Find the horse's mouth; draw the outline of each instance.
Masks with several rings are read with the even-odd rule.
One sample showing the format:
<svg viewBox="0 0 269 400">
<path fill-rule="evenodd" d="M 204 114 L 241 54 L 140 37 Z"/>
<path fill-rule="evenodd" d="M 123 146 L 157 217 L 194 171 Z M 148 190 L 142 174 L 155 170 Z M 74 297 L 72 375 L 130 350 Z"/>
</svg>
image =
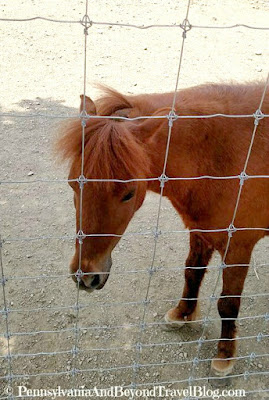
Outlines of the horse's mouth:
<svg viewBox="0 0 269 400">
<path fill-rule="evenodd" d="M 86 293 L 91 293 L 96 290 L 100 290 L 103 288 L 107 281 L 109 276 L 109 272 L 108 274 L 104 274 L 96 275 L 96 278 L 93 279 L 92 283 L 92 287 L 90 287 L 86 286 L 82 280 L 78 283 L 74 278 L 75 283 L 78 284 L 78 289 L 81 290 L 88 292 Z M 97 279 L 99 279 L 100 283 L 97 282 Z M 96 283 L 95 284 L 95 279 L 96 279 Z M 97 278 L 98 277 L 100 278 Z"/>
<path fill-rule="evenodd" d="M 92 271 L 88 273 L 82 273 L 82 276 L 77 276 L 77 274 L 73 274 L 72 277 L 78 288 L 78 289 L 83 290 L 89 293 L 93 292 L 95 290 L 100 290 L 103 288 L 107 281 L 110 274 L 110 270 L 112 265 L 112 261 L 110 256 L 106 260 L 104 265 L 102 265 L 102 270 L 100 267 L 100 272 L 95 271 L 97 272 Z M 71 266 L 71 270 L 72 272 L 72 268 Z"/>
</svg>

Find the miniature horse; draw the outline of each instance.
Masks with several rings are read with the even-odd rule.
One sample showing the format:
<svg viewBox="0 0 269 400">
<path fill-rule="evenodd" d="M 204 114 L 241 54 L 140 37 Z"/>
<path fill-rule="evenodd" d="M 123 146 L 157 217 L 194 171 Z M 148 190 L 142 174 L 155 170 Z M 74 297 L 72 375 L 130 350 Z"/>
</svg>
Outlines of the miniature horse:
<svg viewBox="0 0 269 400">
<path fill-rule="evenodd" d="M 84 174 L 87 178 L 100 179 L 128 179 L 161 177 L 168 134 L 167 118 L 135 120 L 87 119 L 85 130 L 85 147 Z M 215 117 L 196 119 L 177 119 L 173 125 L 166 174 L 169 178 L 180 177 L 188 178 L 209 175 L 219 177 L 241 175 L 253 132 L 254 118 L 233 118 Z M 80 284 L 86 290 L 102 289 L 108 277 L 111 265 L 111 253 L 120 238 L 109 234 L 122 235 L 135 212 L 142 204 L 147 190 L 160 193 L 160 181 L 111 182 L 86 182 L 83 191 L 83 233 L 94 235 L 83 240 L 81 259 L 82 276 Z M 218 345 L 218 353 L 211 365 L 212 372 L 222 377 L 231 372 L 236 354 L 236 328 L 235 321 L 239 313 L 240 299 L 253 249 L 258 240 L 269 234 L 265 229 L 235 230 L 231 239 L 223 270 L 223 289 L 217 306 L 222 322 L 221 339 Z M 165 184 L 163 194 L 168 197 L 188 228 L 206 230 L 227 229 L 231 223 L 239 188 L 239 179 L 168 180 Z M 204 85 L 177 92 L 176 111 L 181 116 L 193 115 L 198 116 L 221 113 L 228 114 L 253 114 L 259 106 L 263 88 L 260 84 L 243 85 Z M 184 290 L 179 304 L 167 312 L 165 319 L 168 324 L 181 326 L 187 321 L 195 321 L 198 315 L 197 299 L 200 285 L 214 249 L 224 258 L 228 237 L 227 230 L 219 232 L 190 233 L 190 251 L 186 263 Z M 150 115 L 168 115 L 172 103 L 173 93 L 130 96 L 125 96 L 106 88 L 106 94 L 95 103 L 87 96 L 84 106 L 88 114 L 106 116 L 110 115 L 130 117 Z M 264 178 L 250 178 L 245 180 L 234 225 L 238 228 L 269 228 L 269 180 Z M 71 161 L 69 179 L 76 179 L 80 176 L 81 154 L 81 120 L 75 120 L 64 126 L 58 147 L 63 156 Z M 247 175 L 269 175 L 269 124 L 267 118 L 262 118 L 259 123 L 247 169 Z M 69 182 L 74 192 L 74 202 L 76 209 L 77 232 L 79 228 L 79 201 L 80 191 L 78 181 Z M 76 251 L 71 264 L 72 274 L 77 271 L 79 263 L 79 246 L 76 242 Z M 269 113 L 269 96 L 266 95 L 262 109 L 263 113 Z M 104 237 L 94 237 L 95 234 L 108 234 Z"/>
</svg>

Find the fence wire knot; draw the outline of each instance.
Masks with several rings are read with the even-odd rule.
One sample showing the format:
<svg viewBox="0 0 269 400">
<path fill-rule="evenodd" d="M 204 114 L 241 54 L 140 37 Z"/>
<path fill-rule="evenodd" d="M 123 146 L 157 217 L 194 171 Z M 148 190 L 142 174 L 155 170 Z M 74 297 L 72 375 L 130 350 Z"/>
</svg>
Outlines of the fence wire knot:
<svg viewBox="0 0 269 400">
<path fill-rule="evenodd" d="M 13 379 L 13 375 L 12 374 L 7 376 L 7 379 L 9 382 L 8 386 L 6 387 L 3 393 L 4 393 L 8 396 L 6 397 L 1 397 L 1 399 L 4 398 L 12 399 L 13 400 L 14 398 L 13 393 L 13 389 L 11 385 L 11 383 Z"/>
<path fill-rule="evenodd" d="M 156 271 L 156 269 L 154 268 L 149 268 L 148 271 L 149 276 L 152 276 Z M 146 300 L 148 303 L 149 301 L 150 300 Z M 145 305 L 145 301 L 144 302 Z"/>
<path fill-rule="evenodd" d="M 76 313 L 77 312 L 83 307 L 78 304 L 76 304 L 72 307 Z M 74 330 L 76 332 L 77 332 L 81 329 L 76 327 L 75 327 Z"/>
<path fill-rule="evenodd" d="M 245 371 L 243 375 L 244 376 L 244 380 L 248 380 L 249 376 L 249 371 Z"/>
<path fill-rule="evenodd" d="M 148 271 L 149 275 L 151 276 L 155 273 L 157 272 L 157 268 L 155 267 L 151 268 L 149 268 Z"/>
<path fill-rule="evenodd" d="M 84 272 L 80 269 L 78 269 L 75 274 L 75 276 L 78 282 L 80 282 L 82 277 L 84 276 Z"/>
<path fill-rule="evenodd" d="M 10 373 L 6 376 L 6 380 L 8 380 L 10 382 L 14 380 L 15 377 L 16 376 L 11 373 Z M 9 394 L 11 394 L 10 391 Z"/>
<path fill-rule="evenodd" d="M 11 334 L 8 332 L 6 332 L 6 334 L 5 332 L 3 336 L 8 340 L 11 338 Z M 7 318 L 7 315 L 6 316 Z"/>
<path fill-rule="evenodd" d="M 189 386 L 192 386 L 192 382 L 194 381 L 194 378 L 190 375 L 188 379 L 188 382 Z"/>
<path fill-rule="evenodd" d="M 240 182 L 241 187 L 244 183 L 249 177 L 243 170 L 239 176 Z"/>
<path fill-rule="evenodd" d="M 78 375 L 79 370 L 75 368 L 74 368 L 70 371 L 73 378 L 77 373 Z"/>
<path fill-rule="evenodd" d="M 136 350 L 140 352 L 142 351 L 142 343 L 138 342 L 137 344 L 136 342 Z"/>
<path fill-rule="evenodd" d="M 204 342 L 204 338 L 202 337 L 200 337 L 197 342 L 198 342 L 198 348 L 200 349 L 202 345 Z"/>
<path fill-rule="evenodd" d="M 146 325 L 145 321 L 144 323 L 143 321 L 140 325 L 140 329 L 143 330 L 145 329 Z"/>
<path fill-rule="evenodd" d="M 211 294 L 210 297 L 210 302 L 215 302 L 217 298 L 214 294 Z"/>
<path fill-rule="evenodd" d="M 71 354 L 76 355 L 78 354 L 78 348 L 75 346 L 74 346 L 71 351 Z"/>
<path fill-rule="evenodd" d="M 261 341 L 263 337 L 263 333 L 259 332 L 261 333 L 258 333 L 257 338 L 257 342 L 261 342 Z"/>
<path fill-rule="evenodd" d="M 182 23 L 181 22 L 180 26 L 183 30 L 183 34 L 182 35 L 184 39 L 186 38 L 186 34 L 190 29 L 191 31 L 192 26 L 189 21 L 188 19 L 184 19 Z"/>
<path fill-rule="evenodd" d="M 227 230 L 229 238 L 230 237 L 234 236 L 233 235 L 237 230 L 233 224 L 230 224 Z"/>
<path fill-rule="evenodd" d="M 142 302 L 144 306 L 148 306 L 146 305 L 150 304 L 150 300 L 148 299 L 146 299 Z"/>
<path fill-rule="evenodd" d="M 221 262 L 221 264 L 219 266 L 220 269 L 222 270 L 226 268 L 228 266 L 224 263 L 226 262 Z"/>
<path fill-rule="evenodd" d="M 6 286 L 5 285 L 8 280 L 8 279 L 4 277 L 2 278 L 1 278 L 0 282 L 2 286 Z"/>
<path fill-rule="evenodd" d="M 264 117 L 264 115 L 260 109 L 257 109 L 255 113 L 253 115 L 254 119 L 255 117 L 254 124 L 257 125 L 258 125 L 260 120 L 262 120 Z"/>
<path fill-rule="evenodd" d="M 198 357 L 194 357 L 193 361 L 193 365 L 196 366 L 198 365 L 200 361 Z"/>
<path fill-rule="evenodd" d="M 160 182 L 160 186 L 161 188 L 164 187 L 165 183 L 170 179 L 164 174 L 162 174 L 158 179 Z"/>
<path fill-rule="evenodd" d="M 256 357 L 256 353 L 254 352 L 253 351 L 250 355 L 250 361 L 253 361 Z"/>
<path fill-rule="evenodd" d="M 162 233 L 161 230 L 157 230 L 153 232 L 154 239 L 156 239 L 156 241 L 161 234 Z"/>
<path fill-rule="evenodd" d="M 84 34 L 87 35 L 88 35 L 88 29 L 92 26 L 92 22 L 87 14 L 85 14 L 82 19 L 81 22 L 81 23 L 84 27 Z"/>
<path fill-rule="evenodd" d="M 132 368 L 134 369 L 132 370 L 136 372 L 140 367 L 140 364 L 134 363 Z"/>
<path fill-rule="evenodd" d="M 6 306 L 2 311 L 1 309 L 1 314 L 3 314 L 7 319 L 9 312 L 9 310 Z"/>
<path fill-rule="evenodd" d="M 171 110 L 167 116 L 168 122 L 169 127 L 172 127 L 175 120 L 176 121 L 178 119 L 178 115 L 176 114 L 174 110 Z"/>
<path fill-rule="evenodd" d="M 77 180 L 77 181 L 79 184 L 80 189 L 83 189 L 84 185 L 87 181 L 87 180 L 84 175 L 80 175 L 78 179 Z"/>
<path fill-rule="evenodd" d="M 76 236 L 76 237 L 81 245 L 83 244 L 83 240 L 87 237 L 86 236 L 83 232 L 82 230 L 79 230 Z"/>
</svg>

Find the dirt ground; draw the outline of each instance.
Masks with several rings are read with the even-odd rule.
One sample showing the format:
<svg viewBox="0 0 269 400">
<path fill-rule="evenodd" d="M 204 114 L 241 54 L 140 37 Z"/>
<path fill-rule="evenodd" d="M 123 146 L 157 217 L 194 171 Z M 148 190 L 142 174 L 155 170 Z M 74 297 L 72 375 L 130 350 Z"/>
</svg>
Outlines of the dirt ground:
<svg viewBox="0 0 269 400">
<path fill-rule="evenodd" d="M 75 343 L 76 300 L 77 292 L 74 284 L 68 277 L 68 266 L 74 247 L 75 226 L 72 192 L 66 183 L 37 182 L 39 179 L 58 180 L 67 178 L 67 166 L 57 164 L 52 153 L 57 117 L 75 115 L 83 88 L 84 36 L 81 24 L 62 24 L 38 20 L 27 22 L 0 22 L 1 53 L 0 70 L 1 99 L 0 112 L 13 114 L 2 118 L 0 134 L 1 181 L 23 181 L 27 183 L 0 184 L 0 233 L 3 240 L 2 259 L 6 281 L 5 288 L 9 330 L 14 396 L 18 385 L 36 388 L 108 387 L 112 385 L 130 385 L 135 378 L 137 384 L 149 388 L 162 382 L 169 388 L 187 388 L 188 382 L 178 382 L 189 378 L 193 359 L 197 354 L 197 344 L 201 331 L 185 327 L 180 331 L 164 331 L 159 323 L 165 313 L 180 297 L 183 285 L 183 266 L 188 253 L 188 233 L 162 234 L 158 240 L 155 267 L 160 267 L 152 276 L 149 295 L 150 303 L 146 305 L 145 328 L 141 331 L 140 324 L 149 277 L 148 270 L 152 261 L 154 240 L 152 235 L 142 235 L 155 227 L 159 195 L 148 194 L 144 204 L 131 222 L 127 231 L 141 234 L 125 236 L 114 251 L 112 273 L 104 289 L 90 295 L 84 292 L 79 294 L 78 337 L 79 352 L 75 358 L 71 351 Z M 178 28 L 155 28 L 143 30 L 94 24 L 89 30 L 87 54 L 87 94 L 95 98 L 98 94 L 94 84 L 100 82 L 111 86 L 125 93 L 161 92 L 174 90 L 182 33 Z M 269 31 L 237 27 L 233 29 L 192 29 L 187 34 L 179 88 L 207 82 L 241 82 L 265 79 L 268 73 Z M 268 268 L 269 240 L 263 240 L 255 247 L 253 261 L 258 266 L 258 278 L 251 267 L 245 286 L 239 320 L 239 356 L 243 356 L 236 365 L 230 388 L 242 388 L 248 391 L 261 389 L 260 393 L 247 394 L 246 399 L 267 399 L 268 376 L 262 373 L 268 369 L 269 338 L 257 341 L 257 334 L 268 332 L 268 322 L 264 316 L 268 309 Z M 93 21 L 124 22 L 142 25 L 181 23 L 185 17 L 187 1 L 124 1 L 100 0 L 89 4 L 88 14 Z M 242 23 L 254 26 L 268 26 L 268 2 L 259 0 L 219 0 L 204 1 L 192 0 L 189 18 L 191 25 L 225 26 Z M 0 0 L 0 18 L 26 18 L 37 16 L 59 19 L 80 20 L 85 12 L 85 1 Z M 210 313 L 210 321 L 205 338 L 213 340 L 202 345 L 199 357 L 203 360 L 194 371 L 195 378 L 202 378 L 194 384 L 212 386 L 205 380 L 210 372 L 210 360 L 215 354 L 221 325 L 215 304 Z M 0 399 L 5 398 L 7 382 L 3 378 L 8 372 L 6 322 L 2 313 L 0 323 Z M 167 231 L 184 229 L 181 221 L 168 201 L 163 200 L 159 229 Z M 201 308 L 205 316 L 218 270 L 212 268 L 205 279 L 201 292 Z M 72 377 L 71 368 L 86 370 Z M 220 260 L 217 253 L 210 264 L 217 266 Z M 142 351 L 138 357 L 137 341 L 142 343 Z M 143 365 L 134 373 L 133 365 L 138 362 Z M 4 309 L 4 298 L 1 290 L 0 307 Z M 245 370 L 253 375 L 243 377 Z M 250 359 L 251 352 L 259 355 Z"/>
</svg>

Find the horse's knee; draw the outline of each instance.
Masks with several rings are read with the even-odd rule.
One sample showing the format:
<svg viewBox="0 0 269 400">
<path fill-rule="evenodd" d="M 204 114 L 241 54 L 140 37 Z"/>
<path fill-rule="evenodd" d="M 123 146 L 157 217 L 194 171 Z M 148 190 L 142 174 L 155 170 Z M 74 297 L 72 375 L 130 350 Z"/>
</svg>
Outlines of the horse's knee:
<svg viewBox="0 0 269 400">
<path fill-rule="evenodd" d="M 190 249 L 189 254 L 186 261 L 186 266 L 206 266 L 210 260 L 211 257 L 213 252 L 213 248 L 210 246 L 206 244 L 200 239 L 195 239 L 195 243 L 192 241 Z"/>
<path fill-rule="evenodd" d="M 218 308 L 219 314 L 221 318 L 237 318 L 239 310 L 240 304 L 240 298 L 238 297 L 221 297 L 218 301 Z"/>
</svg>

